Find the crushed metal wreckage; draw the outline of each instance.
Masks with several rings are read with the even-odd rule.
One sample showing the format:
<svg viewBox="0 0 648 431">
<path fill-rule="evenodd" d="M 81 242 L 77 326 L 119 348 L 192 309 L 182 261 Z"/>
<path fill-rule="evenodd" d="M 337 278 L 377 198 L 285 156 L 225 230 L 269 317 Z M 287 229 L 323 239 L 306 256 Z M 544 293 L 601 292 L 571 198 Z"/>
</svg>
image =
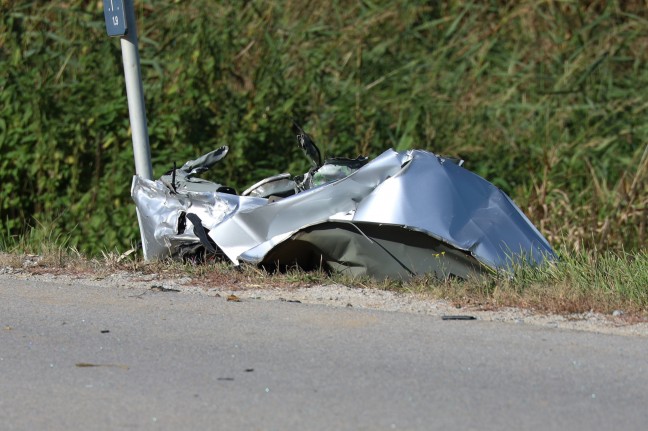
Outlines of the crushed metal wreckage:
<svg viewBox="0 0 648 431">
<path fill-rule="evenodd" d="M 286 173 L 264 179 L 238 195 L 233 189 L 198 177 L 226 156 L 229 147 L 222 147 L 165 174 L 157 182 L 134 176 L 131 193 L 137 208 L 145 259 L 175 258 L 186 259 L 210 255 L 230 261 L 234 264 L 247 263 L 270 269 L 283 269 L 298 266 L 307 270 L 320 268 L 356 276 L 367 275 L 377 278 L 407 279 L 413 276 L 432 273 L 441 278 L 452 276 L 463 278 L 486 271 L 505 271 L 523 262 L 535 265 L 554 259 L 555 255 L 548 242 L 506 194 L 484 179 L 462 167 L 463 161 L 442 157 L 423 150 L 387 151 L 370 161 L 366 157 L 329 159 L 322 163 L 320 153 L 312 139 L 295 123 L 296 139 L 313 165 L 309 172 L 296 177 Z"/>
</svg>

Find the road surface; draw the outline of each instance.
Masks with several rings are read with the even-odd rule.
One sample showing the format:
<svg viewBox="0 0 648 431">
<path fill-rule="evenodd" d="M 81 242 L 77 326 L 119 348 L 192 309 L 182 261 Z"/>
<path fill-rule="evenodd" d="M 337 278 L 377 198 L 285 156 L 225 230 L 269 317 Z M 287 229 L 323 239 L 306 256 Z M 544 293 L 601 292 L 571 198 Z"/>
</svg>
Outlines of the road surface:
<svg viewBox="0 0 648 431">
<path fill-rule="evenodd" d="M 484 321 L 445 321 L 440 316 L 366 310 L 244 298 L 240 303 L 226 298 L 151 289 L 92 285 L 82 282 L 43 281 L 0 276 L 0 429 L 7 430 L 439 430 L 539 429 L 546 430 L 648 430 L 648 339 L 641 337 L 611 335 Z"/>
</svg>

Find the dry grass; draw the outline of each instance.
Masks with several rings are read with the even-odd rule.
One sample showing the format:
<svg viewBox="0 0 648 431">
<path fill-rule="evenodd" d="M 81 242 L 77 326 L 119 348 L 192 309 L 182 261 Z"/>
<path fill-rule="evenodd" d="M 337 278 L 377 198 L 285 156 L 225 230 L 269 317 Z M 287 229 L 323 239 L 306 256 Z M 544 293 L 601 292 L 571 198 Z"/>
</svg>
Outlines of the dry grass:
<svg viewBox="0 0 648 431">
<path fill-rule="evenodd" d="M 296 269 L 283 273 L 270 273 L 252 266 L 235 267 L 223 262 L 200 264 L 182 263 L 172 260 L 147 262 L 133 255 L 127 256 L 105 253 L 103 258 L 88 259 L 73 251 L 67 252 L 58 249 L 55 253 L 42 255 L 11 253 L 0 253 L 0 268 L 11 268 L 25 273 L 103 277 L 116 273 L 131 273 L 135 275 L 150 275 L 155 278 L 190 278 L 192 284 L 207 288 L 224 286 L 233 291 L 254 288 L 275 288 L 290 289 L 326 284 L 340 284 L 357 288 L 380 289 L 429 295 L 433 298 L 450 300 L 456 306 L 487 310 L 496 310 L 503 307 L 514 307 L 528 309 L 540 313 L 569 314 L 595 312 L 610 314 L 615 310 L 623 310 L 626 319 L 641 321 L 648 319 L 648 252 L 626 253 L 605 252 L 589 253 L 573 250 L 561 250 L 561 260 L 541 268 L 517 267 L 513 274 L 505 273 L 482 276 L 465 281 L 456 279 L 440 280 L 433 277 L 420 277 L 407 281 L 385 280 L 379 281 L 368 278 L 355 278 L 322 272 L 306 272 Z"/>
<path fill-rule="evenodd" d="M 530 219 L 539 221 L 538 226 L 551 243 L 564 245 L 576 250 L 589 248 L 622 250 L 624 242 L 621 237 L 632 237 L 632 243 L 640 245 L 648 242 L 648 143 L 632 162 L 631 168 L 623 172 L 617 181 L 611 184 L 597 173 L 589 160 L 585 158 L 587 168 L 587 181 L 591 186 L 588 190 L 580 193 L 587 195 L 585 200 L 580 196 L 575 198 L 563 185 L 554 183 L 550 174 L 552 167 L 560 163 L 560 149 L 557 147 L 547 151 L 544 166 L 538 180 L 534 181 L 532 192 L 523 208 Z"/>
</svg>

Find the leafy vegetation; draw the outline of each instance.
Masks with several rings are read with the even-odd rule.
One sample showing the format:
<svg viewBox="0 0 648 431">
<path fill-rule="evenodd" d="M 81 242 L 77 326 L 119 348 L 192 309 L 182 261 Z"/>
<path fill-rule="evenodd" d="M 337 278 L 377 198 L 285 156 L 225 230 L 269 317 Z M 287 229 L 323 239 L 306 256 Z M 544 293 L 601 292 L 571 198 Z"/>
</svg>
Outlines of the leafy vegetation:
<svg viewBox="0 0 648 431">
<path fill-rule="evenodd" d="M 278 1 L 136 0 L 148 120 L 155 175 L 221 145 L 230 145 L 229 157 L 210 177 L 241 190 L 265 176 L 286 171 L 296 174 L 308 169 L 289 130 L 292 117 L 300 119 L 328 156 L 378 155 L 386 149 L 419 148 L 466 159 L 466 165 L 508 193 L 555 246 L 619 257 L 631 251 L 643 262 L 648 226 L 648 12 L 643 1 L 542 2 L 501 0 L 432 2 L 420 0 L 395 1 L 297 0 Z M 49 224 L 66 238 L 66 245 L 96 256 L 101 250 L 121 249 L 138 240 L 137 222 L 129 194 L 133 163 L 119 41 L 106 37 L 101 2 L 76 0 L 22 1 L 0 0 L 0 234 L 5 249 L 39 223 Z"/>
</svg>

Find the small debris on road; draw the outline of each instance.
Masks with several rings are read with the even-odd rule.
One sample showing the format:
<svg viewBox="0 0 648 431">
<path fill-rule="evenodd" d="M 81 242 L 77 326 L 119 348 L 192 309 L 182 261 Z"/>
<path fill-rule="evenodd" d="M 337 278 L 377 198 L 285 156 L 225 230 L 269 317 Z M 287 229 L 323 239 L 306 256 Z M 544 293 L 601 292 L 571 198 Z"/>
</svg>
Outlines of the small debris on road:
<svg viewBox="0 0 648 431">
<path fill-rule="evenodd" d="M 232 302 L 242 302 L 240 298 L 233 294 L 231 294 L 227 297 L 227 301 Z"/>
<path fill-rule="evenodd" d="M 464 315 L 444 315 L 443 317 L 442 315 L 442 320 L 476 320 L 476 316 Z"/>
<path fill-rule="evenodd" d="M 180 292 L 180 289 L 166 288 L 160 285 L 154 285 L 152 286 L 151 286 L 150 290 L 160 292 Z"/>
<path fill-rule="evenodd" d="M 296 303 L 301 303 L 301 301 L 299 300 L 291 300 L 280 297 L 279 300 L 279 301 L 283 302 Z"/>
<path fill-rule="evenodd" d="M 130 368 L 126 365 L 120 364 L 102 364 L 86 363 L 82 362 L 80 363 L 76 363 L 75 366 L 80 368 L 101 367 L 121 368 L 122 369 L 127 370 Z"/>
</svg>

